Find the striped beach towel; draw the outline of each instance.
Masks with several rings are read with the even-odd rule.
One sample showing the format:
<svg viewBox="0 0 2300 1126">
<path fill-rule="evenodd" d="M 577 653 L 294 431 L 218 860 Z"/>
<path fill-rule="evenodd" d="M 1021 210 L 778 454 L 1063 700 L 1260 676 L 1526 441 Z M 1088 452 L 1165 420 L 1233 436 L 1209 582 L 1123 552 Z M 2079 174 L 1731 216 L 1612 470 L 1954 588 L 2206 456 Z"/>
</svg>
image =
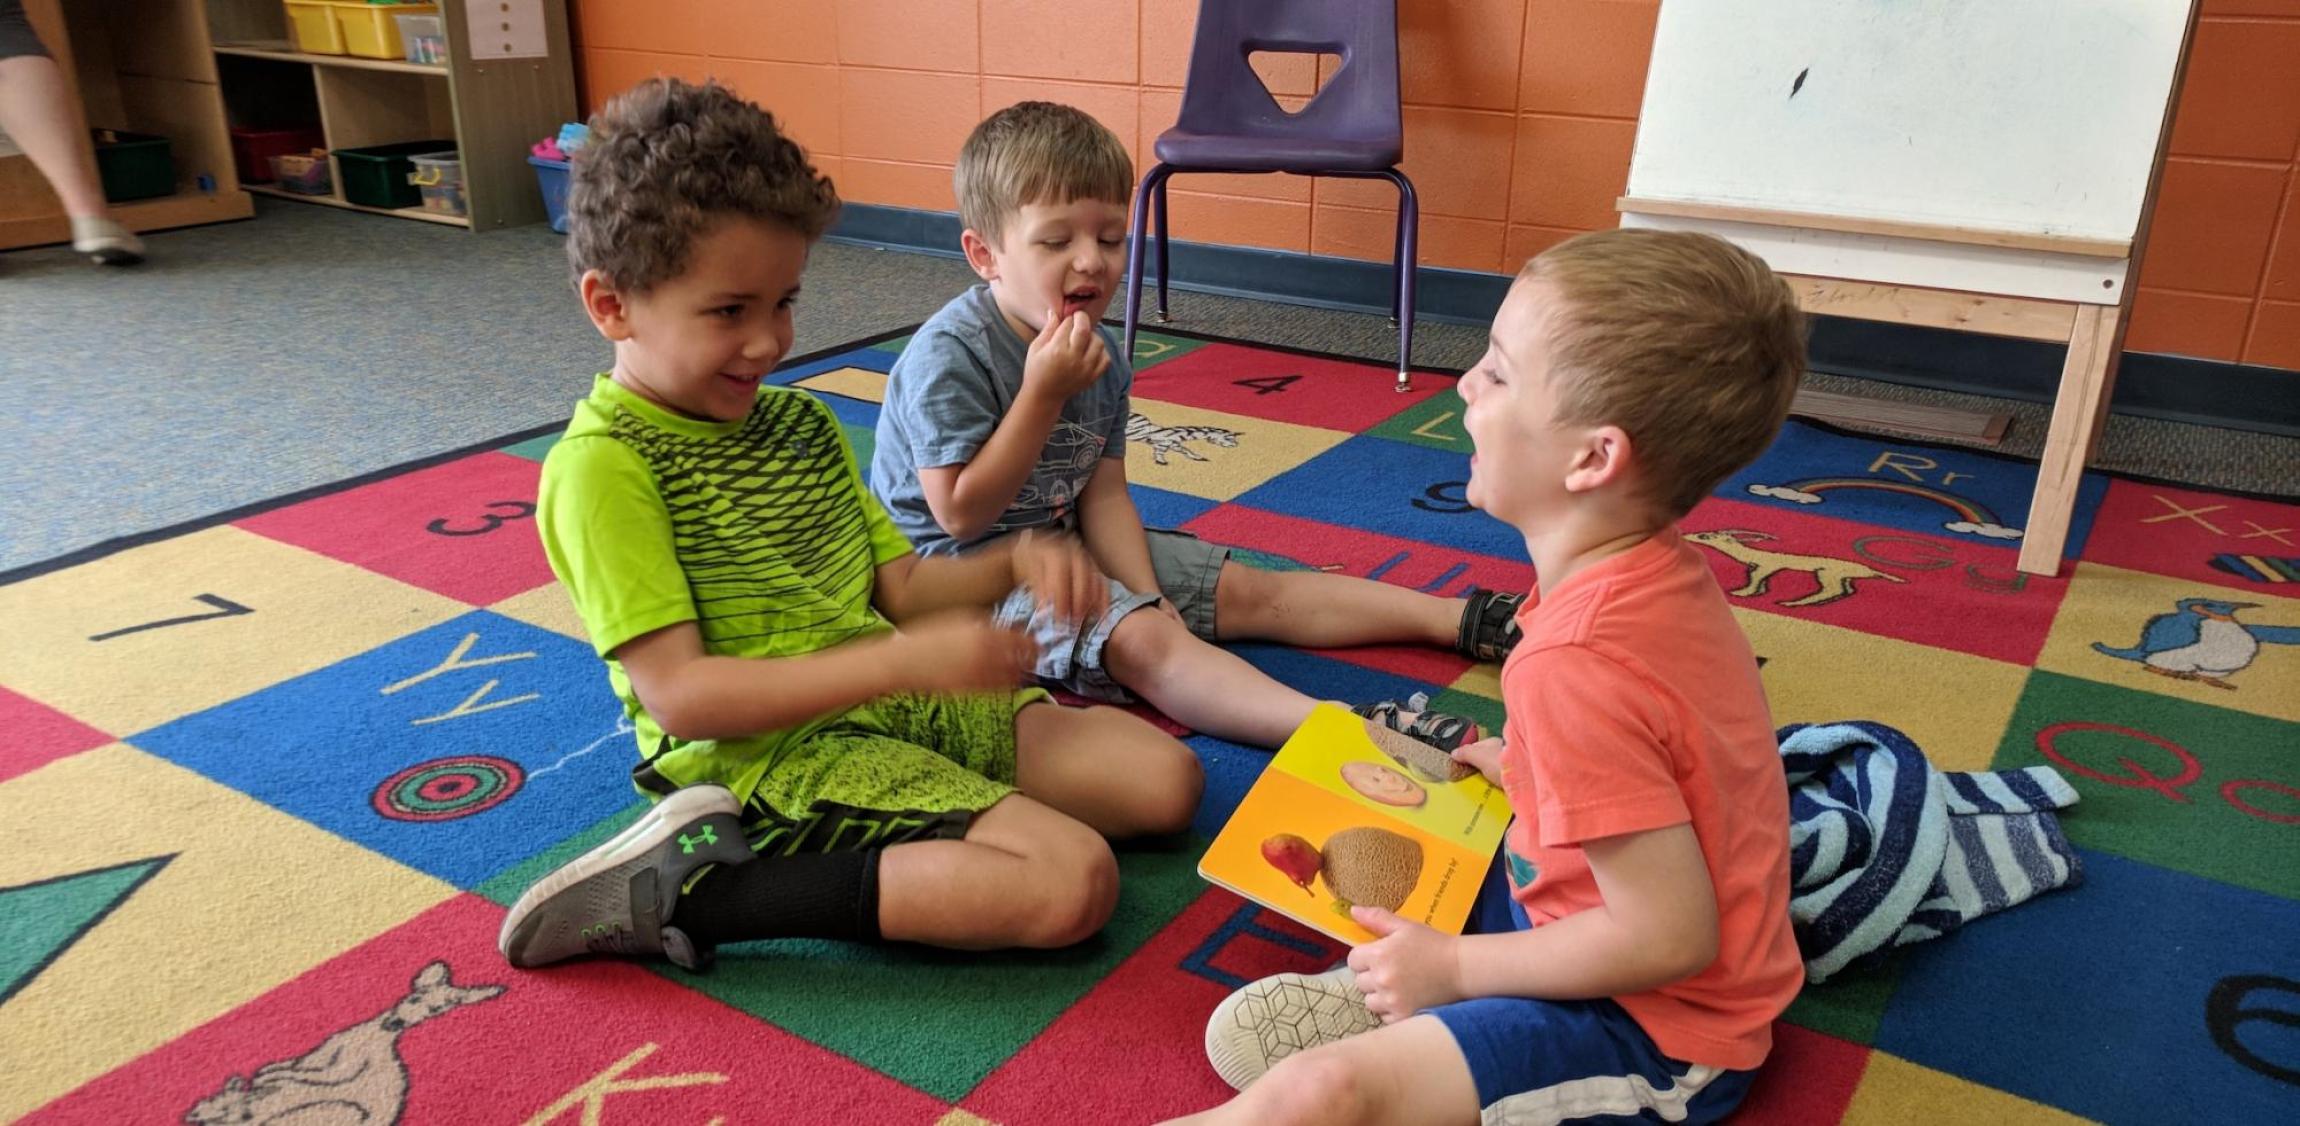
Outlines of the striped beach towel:
<svg viewBox="0 0 2300 1126">
<path fill-rule="evenodd" d="M 1906 735 L 1882 724 L 1856 721 L 1822 725 L 1792 725 L 1777 733 L 1791 799 L 1792 918 L 1810 982 L 1816 983 L 1888 949 L 1941 936 L 1971 919 L 2018 904 L 2042 892 L 2081 883 L 2080 863 L 2052 812 L 2079 800 L 2074 789 L 2050 767 L 1975 772 L 1938 772 Z"/>
</svg>

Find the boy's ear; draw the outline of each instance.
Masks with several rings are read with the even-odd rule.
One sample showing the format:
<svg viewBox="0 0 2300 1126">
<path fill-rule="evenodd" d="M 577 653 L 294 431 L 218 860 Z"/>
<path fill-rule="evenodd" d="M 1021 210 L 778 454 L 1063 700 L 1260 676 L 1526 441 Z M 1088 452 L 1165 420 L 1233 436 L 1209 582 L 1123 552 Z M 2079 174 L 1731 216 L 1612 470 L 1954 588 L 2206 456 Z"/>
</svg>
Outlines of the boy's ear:
<svg viewBox="0 0 2300 1126">
<path fill-rule="evenodd" d="M 578 281 L 579 294 L 586 312 L 600 333 L 610 341 L 621 341 L 631 338 L 630 311 L 627 298 L 616 290 L 601 270 L 593 269 L 585 272 Z"/>
<path fill-rule="evenodd" d="M 985 282 L 998 280 L 998 262 L 992 246 L 982 235 L 972 228 L 967 228 L 962 232 L 961 243 L 966 261 Z"/>
<path fill-rule="evenodd" d="M 1564 483 L 1568 492 L 1586 492 L 1627 480 L 1632 470 L 1634 451 L 1630 437 L 1622 427 L 1609 424 L 1583 429 Z"/>
</svg>

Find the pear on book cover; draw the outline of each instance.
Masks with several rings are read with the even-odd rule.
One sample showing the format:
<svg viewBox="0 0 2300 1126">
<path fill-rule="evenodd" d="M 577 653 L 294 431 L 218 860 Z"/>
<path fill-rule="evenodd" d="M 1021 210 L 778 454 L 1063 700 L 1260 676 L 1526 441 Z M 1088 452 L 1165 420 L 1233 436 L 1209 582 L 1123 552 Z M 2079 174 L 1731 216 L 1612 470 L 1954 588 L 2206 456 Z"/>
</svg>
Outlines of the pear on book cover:
<svg viewBox="0 0 2300 1126">
<path fill-rule="evenodd" d="M 1337 913 L 1346 914 L 1350 905 L 1366 905 L 1396 912 L 1419 881 L 1425 857 L 1420 843 L 1390 830 L 1368 825 L 1337 831 L 1321 849 L 1296 834 L 1277 834 L 1262 842 L 1261 853 L 1266 862 L 1314 897 L 1313 882 L 1321 876 L 1334 896 Z"/>
</svg>

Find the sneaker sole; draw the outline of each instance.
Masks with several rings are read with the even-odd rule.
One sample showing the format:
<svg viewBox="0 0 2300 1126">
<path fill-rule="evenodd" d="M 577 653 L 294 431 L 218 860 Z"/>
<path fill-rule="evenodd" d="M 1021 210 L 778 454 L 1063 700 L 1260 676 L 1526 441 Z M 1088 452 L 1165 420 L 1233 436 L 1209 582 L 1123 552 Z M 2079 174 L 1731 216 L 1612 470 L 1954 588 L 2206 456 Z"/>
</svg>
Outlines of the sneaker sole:
<svg viewBox="0 0 2300 1126">
<path fill-rule="evenodd" d="M 1233 992 L 1211 1013 L 1204 1038 L 1207 1057 L 1217 1074 L 1235 1089 L 1242 1091 L 1288 1055 L 1379 1028 L 1381 1020 L 1365 1008 L 1362 996 L 1353 988 L 1323 976 L 1287 973 L 1255 981 Z"/>
<path fill-rule="evenodd" d="M 727 789 L 712 785 L 685 786 L 657 803 L 645 814 L 608 841 L 548 875 L 527 890 L 511 907 L 499 932 L 498 949 L 508 960 L 515 929 L 543 902 L 583 880 L 624 863 L 634 855 L 660 845 L 680 828 L 696 819 L 714 814 L 739 816 L 741 805 Z"/>
</svg>

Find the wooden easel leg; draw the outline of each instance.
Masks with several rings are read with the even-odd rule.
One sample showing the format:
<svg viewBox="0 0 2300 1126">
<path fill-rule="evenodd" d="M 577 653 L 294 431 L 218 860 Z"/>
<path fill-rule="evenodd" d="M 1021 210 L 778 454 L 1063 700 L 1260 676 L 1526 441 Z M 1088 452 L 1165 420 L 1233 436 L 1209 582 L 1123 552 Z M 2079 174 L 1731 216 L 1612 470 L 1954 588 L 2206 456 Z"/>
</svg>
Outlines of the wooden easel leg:
<svg viewBox="0 0 2300 1126">
<path fill-rule="evenodd" d="M 2058 575 L 2083 474 L 2106 418 L 2116 376 L 2122 313 L 2121 307 L 2086 305 L 2077 309 L 2018 563 L 2022 572 L 2047 576 Z"/>
</svg>

